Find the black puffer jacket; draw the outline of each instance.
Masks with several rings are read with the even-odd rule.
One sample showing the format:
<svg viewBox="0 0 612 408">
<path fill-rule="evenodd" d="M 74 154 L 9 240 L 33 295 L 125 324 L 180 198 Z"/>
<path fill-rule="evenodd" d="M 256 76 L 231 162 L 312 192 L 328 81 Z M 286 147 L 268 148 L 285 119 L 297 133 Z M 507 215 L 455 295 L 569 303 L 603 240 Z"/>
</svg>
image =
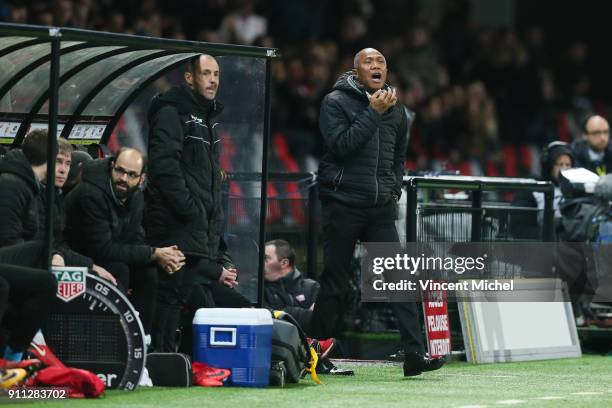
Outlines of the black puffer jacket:
<svg viewBox="0 0 612 408">
<path fill-rule="evenodd" d="M 587 140 L 577 140 L 571 145 L 575 158 L 575 162 L 573 163 L 573 167 L 582 167 L 596 173 L 601 176 L 612 172 L 612 146 L 609 144 L 602 159 L 597 161 L 592 160 L 589 155 L 589 146 Z"/>
<path fill-rule="evenodd" d="M 346 205 L 364 208 L 382 206 L 401 195 L 401 187 L 409 129 L 415 115 L 398 103 L 381 115 L 371 109 L 365 89 L 359 84 L 351 73 L 348 72 L 340 76 L 333 89 L 324 99 L 321 108 L 319 123 L 325 144 L 326 151 L 320 163 L 318 175 L 320 187 L 320 196 L 322 200 L 335 200 Z"/>
<path fill-rule="evenodd" d="M 64 236 L 65 224 L 65 195 L 58 189 L 54 187 L 55 196 L 54 201 L 54 212 L 53 227 L 54 249 L 63 256 L 64 260 L 66 266 L 76 266 L 93 268 L 93 260 L 72 250 L 69 246 Z M 47 201 L 45 184 L 41 184 L 41 190 L 38 197 L 39 201 L 39 219 L 42 225 L 46 217 L 46 205 Z M 44 230 L 41 226 L 38 236 L 40 240 L 44 239 L 43 234 Z"/>
<path fill-rule="evenodd" d="M 37 235 L 42 226 L 39 216 L 39 206 L 38 197 L 40 190 L 39 183 L 30 164 L 22 152 L 18 150 L 11 150 L 0 161 L 0 247 L 11 245 L 31 240 Z"/>
<path fill-rule="evenodd" d="M 223 108 L 218 102 L 209 100 L 185 86 L 180 86 L 154 98 L 149 111 L 150 133 L 148 144 L 149 166 L 148 172 L 149 180 L 146 193 L 145 227 L 148 241 L 157 246 L 177 245 L 186 255 L 197 256 L 205 262 L 216 263 L 223 223 L 223 216 L 220 198 L 221 173 L 219 166 L 220 142 L 215 129 L 218 124 L 214 119 Z M 213 278 L 221 273 L 221 267 L 214 266 Z"/>
<path fill-rule="evenodd" d="M 120 262 L 133 265 L 144 265 L 150 263 L 153 249 L 144 243 L 144 233 L 141 225 L 144 205 L 143 193 L 138 189 L 125 204 L 116 198 L 111 188 L 111 158 L 90 162 L 84 167 L 82 181 L 76 188 L 69 193 L 66 199 L 66 227 L 65 234 L 68 244 L 76 251 L 92 258 L 96 264 L 104 266 L 110 262 Z"/>
<path fill-rule="evenodd" d="M 320 287 L 319 283 L 311 279 L 304 278 L 298 269 L 295 267 L 293 273 L 273 282 L 265 282 L 264 289 L 264 297 L 265 307 L 274 310 L 283 310 L 291 315 L 297 320 L 301 327 L 307 330 L 312 314 L 310 308 L 316 301 Z"/>
</svg>

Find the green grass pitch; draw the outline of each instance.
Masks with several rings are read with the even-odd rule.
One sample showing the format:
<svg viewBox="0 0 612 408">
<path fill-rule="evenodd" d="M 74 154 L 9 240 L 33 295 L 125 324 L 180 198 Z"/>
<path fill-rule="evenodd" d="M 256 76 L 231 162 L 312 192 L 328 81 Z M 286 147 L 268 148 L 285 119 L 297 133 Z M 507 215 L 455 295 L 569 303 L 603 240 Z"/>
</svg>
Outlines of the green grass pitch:
<svg viewBox="0 0 612 408">
<path fill-rule="evenodd" d="M 241 408 L 260 407 L 346 407 L 501 407 L 505 406 L 530 407 L 612 407 L 612 356 L 587 356 L 578 359 L 516 363 L 473 365 L 463 362 L 455 362 L 448 364 L 441 370 L 410 378 L 403 378 L 400 364 L 340 364 L 355 369 L 355 377 L 321 376 L 324 385 L 317 386 L 308 377 L 299 384 L 282 389 L 273 387 L 260 389 L 229 387 L 213 388 L 194 387 L 179 389 L 157 387 L 146 389 L 140 388 L 134 392 L 108 391 L 103 398 L 95 400 L 38 401 L 34 403 L 20 402 L 12 405 L 23 407 L 59 406 L 75 408 L 80 407 L 237 407 Z"/>
</svg>

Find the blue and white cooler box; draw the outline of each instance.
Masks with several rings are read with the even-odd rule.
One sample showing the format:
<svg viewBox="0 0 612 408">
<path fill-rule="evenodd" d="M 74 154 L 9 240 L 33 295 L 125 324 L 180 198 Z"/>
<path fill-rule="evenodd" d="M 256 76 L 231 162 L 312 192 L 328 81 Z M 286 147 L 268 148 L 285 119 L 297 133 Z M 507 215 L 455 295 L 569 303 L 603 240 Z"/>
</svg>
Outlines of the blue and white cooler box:
<svg viewBox="0 0 612 408">
<path fill-rule="evenodd" d="M 193 360 L 209 364 L 214 367 L 230 369 L 229 385 L 256 387 L 263 387 L 268 385 L 271 360 L 272 326 L 272 316 L 268 309 L 237 308 L 202 308 L 196 312 L 193 322 Z"/>
</svg>

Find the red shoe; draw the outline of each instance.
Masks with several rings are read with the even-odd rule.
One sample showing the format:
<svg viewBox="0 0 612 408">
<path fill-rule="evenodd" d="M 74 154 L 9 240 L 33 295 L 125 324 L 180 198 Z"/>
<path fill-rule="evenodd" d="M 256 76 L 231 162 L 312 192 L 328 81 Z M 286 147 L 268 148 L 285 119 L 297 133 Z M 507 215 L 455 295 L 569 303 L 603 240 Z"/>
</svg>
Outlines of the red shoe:
<svg viewBox="0 0 612 408">
<path fill-rule="evenodd" d="M 32 341 L 27 351 L 33 356 L 47 366 L 50 367 L 58 366 L 59 367 L 66 367 L 54 354 L 49 347 L 45 344 L 36 343 Z"/>
<path fill-rule="evenodd" d="M 205 363 L 193 362 L 192 366 L 193 374 L 193 384 L 207 387 L 214 386 L 223 386 L 223 382 L 231 375 L 231 371 L 227 369 L 223 369 L 212 367 Z"/>
<path fill-rule="evenodd" d="M 334 347 L 337 341 L 333 338 L 330 338 L 322 340 L 308 338 L 308 344 L 314 348 L 320 358 L 326 358 Z"/>
</svg>

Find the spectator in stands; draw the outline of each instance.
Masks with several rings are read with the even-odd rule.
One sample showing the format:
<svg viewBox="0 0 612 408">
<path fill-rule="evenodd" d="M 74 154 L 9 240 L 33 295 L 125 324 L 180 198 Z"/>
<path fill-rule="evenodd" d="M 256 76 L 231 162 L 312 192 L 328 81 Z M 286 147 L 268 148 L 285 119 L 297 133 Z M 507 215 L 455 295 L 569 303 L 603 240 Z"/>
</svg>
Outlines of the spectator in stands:
<svg viewBox="0 0 612 408">
<path fill-rule="evenodd" d="M 324 234 L 324 270 L 320 276 L 321 292 L 314 309 L 311 327 L 312 336 L 316 338 L 332 337 L 341 326 L 350 289 L 350 264 L 357 240 L 369 242 L 400 242 L 394 221 L 397 217 L 397 202 L 400 198 L 408 132 L 415 115 L 397 102 L 396 90 L 387 84 L 387 61 L 377 49 L 366 48 L 355 54 L 353 70 L 342 74 L 322 103 L 319 122 L 326 149 L 319 167 L 320 196 L 322 203 L 322 222 Z M 391 305 L 399 324 L 402 340 L 405 344 L 404 375 L 411 376 L 442 367 L 443 360 L 426 358 L 416 303 L 392 303 Z"/>
<path fill-rule="evenodd" d="M 609 124 L 607 120 L 599 115 L 593 114 L 586 117 L 582 126 L 582 139 L 575 141 L 572 146 L 576 160 L 576 167 L 583 167 L 596 173 L 600 176 L 612 172 L 612 148 L 609 142 Z"/>
<path fill-rule="evenodd" d="M 18 24 L 26 24 L 28 21 L 28 9 L 26 3 L 22 1 L 16 0 L 12 0 L 14 1 L 8 2 L 8 10 L 7 21 Z"/>
<path fill-rule="evenodd" d="M 510 226 L 512 235 L 515 239 L 542 240 L 543 213 L 545 201 L 544 193 L 540 192 L 518 192 L 513 199 L 512 205 L 518 207 L 537 208 L 538 212 L 525 210 L 512 211 Z M 559 176 L 561 171 L 570 168 L 574 167 L 574 154 L 571 148 L 567 143 L 560 141 L 554 141 L 549 144 L 543 150 L 541 156 L 541 180 L 553 182 L 554 188 L 553 208 L 555 213 L 554 218 L 557 225 L 560 221 L 561 217 L 559 206 L 562 196 L 559 184 Z"/>
<path fill-rule="evenodd" d="M 72 249 L 92 258 L 94 262 L 111 272 L 124 290 L 132 289 L 131 300 L 140 315 L 146 335 L 151 333 L 158 279 L 156 265 L 162 268 L 166 274 L 173 274 L 182 268 L 185 258 L 175 245 L 158 248 L 145 244 L 142 223 L 144 199 L 140 186 L 144 179 L 145 157 L 139 150 L 131 148 L 123 148 L 113 157 L 94 161 L 84 166 L 82 182 L 66 198 L 66 238 Z"/>
<path fill-rule="evenodd" d="M 47 130 L 34 130 L 25 137 L 21 150 L 15 149 L 8 152 L 0 161 L 0 247 L 8 246 L 33 240 L 38 237 L 43 229 L 43 222 L 39 216 L 39 205 L 40 183 L 46 178 L 47 170 Z M 55 253 L 52 258 L 52 265 L 64 265 L 63 257 L 59 253 Z M 47 268 L 47 260 L 42 256 L 31 266 L 43 268 Z M 32 255 L 23 253 L 24 258 Z"/>
<path fill-rule="evenodd" d="M 320 286 L 315 280 L 305 278 L 295 265 L 295 252 L 288 242 L 283 240 L 274 240 L 266 243 L 265 248 L 265 273 L 264 278 L 266 282 L 265 287 L 264 299 L 266 307 L 276 310 L 283 310 L 291 315 L 308 334 L 313 311 Z"/>
<path fill-rule="evenodd" d="M 54 17 L 54 23 L 56 26 L 67 27 L 74 27 L 74 5 L 72 0 L 54 0 L 53 2 L 52 9 Z"/>
<path fill-rule="evenodd" d="M 217 117 L 223 106 L 215 99 L 219 84 L 220 73 L 217 61 L 211 55 L 199 55 L 189 60 L 184 75 L 185 85 L 172 88 L 165 93 L 154 98 L 149 111 L 150 133 L 148 149 L 151 162 L 147 192 L 145 224 L 148 240 L 155 246 L 175 242 L 187 256 L 187 265 L 179 274 L 161 275 L 156 318 L 156 351 L 175 351 L 175 332 L 180 323 L 180 311 L 183 304 L 201 305 L 210 304 L 201 298 L 206 297 L 218 304 L 228 297 L 244 304 L 249 301 L 231 289 L 237 285 L 237 273 L 226 254 L 222 238 L 223 218 L 220 187 L 222 182 L 219 161 L 220 140 L 217 135 Z M 194 287 L 197 293 L 192 300 Z"/>
<path fill-rule="evenodd" d="M 223 18 L 219 32 L 219 35 L 223 42 L 247 45 L 251 45 L 258 37 L 266 35 L 267 31 L 267 18 L 254 13 L 254 0 L 238 0 L 238 9 L 227 15 Z"/>
<path fill-rule="evenodd" d="M 66 266 L 76 266 L 87 267 L 101 277 L 110 281 L 116 285 L 116 280 L 113 275 L 99 265 L 95 265 L 92 259 L 82 255 L 70 249 L 64 237 L 65 221 L 65 196 L 63 189 L 71 169 L 72 157 L 74 150 L 71 144 L 65 138 L 58 138 L 58 153 L 56 157 L 55 174 L 55 188 L 53 230 L 54 248 L 62 254 Z M 47 198 L 46 193 L 46 178 L 41 184 L 41 192 L 39 195 L 40 204 L 39 209 L 39 219 L 44 221 L 46 217 Z"/>
</svg>

